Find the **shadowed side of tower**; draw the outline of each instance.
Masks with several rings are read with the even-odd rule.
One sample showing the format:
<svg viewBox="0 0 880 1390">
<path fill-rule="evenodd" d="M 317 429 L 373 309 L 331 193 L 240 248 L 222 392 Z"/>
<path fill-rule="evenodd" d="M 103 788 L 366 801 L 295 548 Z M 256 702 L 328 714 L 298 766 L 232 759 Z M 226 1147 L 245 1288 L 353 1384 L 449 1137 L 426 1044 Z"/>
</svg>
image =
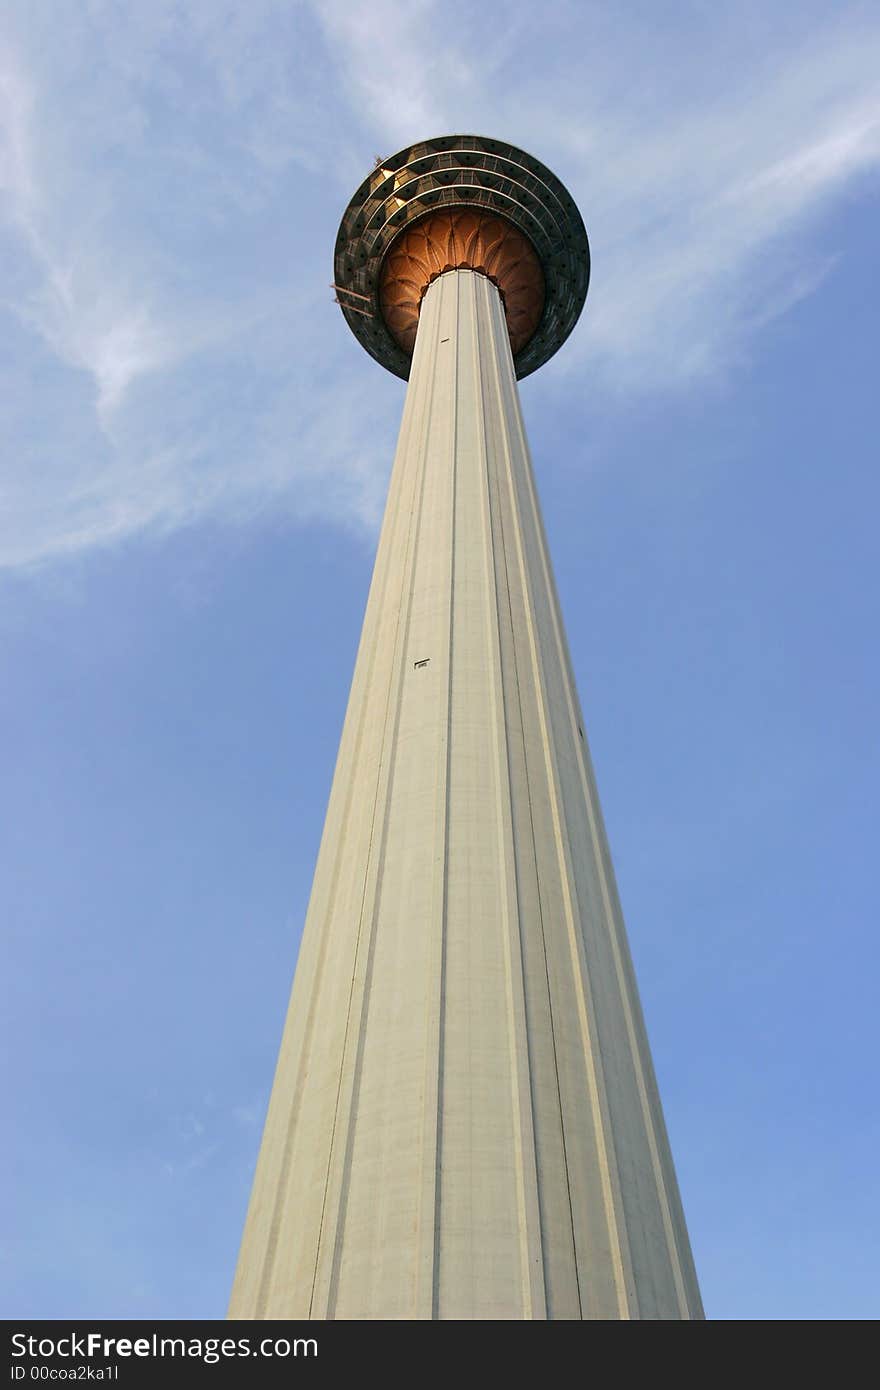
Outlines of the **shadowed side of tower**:
<svg viewBox="0 0 880 1390">
<path fill-rule="evenodd" d="M 413 320 L 417 328 L 403 420 L 311 898 L 230 1306 L 231 1318 L 684 1318 L 703 1315 L 628 951 L 520 414 L 512 343 L 551 353 L 554 281 L 540 257 L 487 215 L 426 236 L 423 216 L 409 242 L 379 259 L 371 292 L 385 301 L 383 352 L 399 351 Z M 528 311 L 535 326 L 518 341 L 515 329 Z"/>
</svg>

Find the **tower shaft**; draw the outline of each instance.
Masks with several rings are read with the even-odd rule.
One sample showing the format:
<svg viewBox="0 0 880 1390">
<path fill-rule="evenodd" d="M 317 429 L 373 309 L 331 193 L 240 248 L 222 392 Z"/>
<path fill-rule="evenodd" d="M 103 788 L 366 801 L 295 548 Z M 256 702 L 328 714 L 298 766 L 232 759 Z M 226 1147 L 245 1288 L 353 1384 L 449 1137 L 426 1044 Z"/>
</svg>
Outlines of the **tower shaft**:
<svg viewBox="0 0 880 1390">
<path fill-rule="evenodd" d="M 230 1308 L 233 1318 L 683 1318 L 703 1316 L 611 866 L 526 444 L 502 302 L 489 278 L 455 269 L 432 282 L 423 301 L 397 453 L 327 815 Z"/>
</svg>

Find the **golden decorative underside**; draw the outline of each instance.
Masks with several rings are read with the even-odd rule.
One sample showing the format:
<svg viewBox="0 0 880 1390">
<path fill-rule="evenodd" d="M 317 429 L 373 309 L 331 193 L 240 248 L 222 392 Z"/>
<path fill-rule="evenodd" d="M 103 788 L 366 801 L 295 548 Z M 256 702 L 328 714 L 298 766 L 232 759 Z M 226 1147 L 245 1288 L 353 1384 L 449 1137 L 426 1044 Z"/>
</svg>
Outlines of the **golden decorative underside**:
<svg viewBox="0 0 880 1390">
<path fill-rule="evenodd" d="M 379 298 L 383 317 L 395 341 L 409 356 L 413 353 L 422 299 L 430 283 L 446 271 L 467 268 L 486 275 L 500 289 L 512 351 L 515 356 L 529 341 L 542 319 L 545 295 L 544 277 L 538 257 L 530 241 L 507 221 L 494 214 L 456 206 L 431 213 L 412 225 L 392 244 L 383 264 Z"/>
</svg>

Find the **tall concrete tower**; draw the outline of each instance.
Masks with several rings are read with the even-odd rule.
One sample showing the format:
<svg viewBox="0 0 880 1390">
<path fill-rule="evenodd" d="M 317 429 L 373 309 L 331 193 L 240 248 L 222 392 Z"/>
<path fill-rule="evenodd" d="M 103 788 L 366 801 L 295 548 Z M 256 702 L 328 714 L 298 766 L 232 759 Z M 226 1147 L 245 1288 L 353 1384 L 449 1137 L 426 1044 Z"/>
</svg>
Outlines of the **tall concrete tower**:
<svg viewBox="0 0 880 1390">
<path fill-rule="evenodd" d="M 570 334 L 586 298 L 590 256 L 582 219 L 562 184 L 537 160 L 504 142 L 454 135 L 409 147 L 375 168 L 345 211 L 336 244 L 335 285 L 344 316 L 367 352 L 408 383 L 399 442 L 289 1010 L 258 1162 L 230 1308 L 232 1318 L 394 1319 L 701 1318 L 701 1303 L 645 1032 L 534 483 L 515 381 L 545 362 Z"/>
</svg>

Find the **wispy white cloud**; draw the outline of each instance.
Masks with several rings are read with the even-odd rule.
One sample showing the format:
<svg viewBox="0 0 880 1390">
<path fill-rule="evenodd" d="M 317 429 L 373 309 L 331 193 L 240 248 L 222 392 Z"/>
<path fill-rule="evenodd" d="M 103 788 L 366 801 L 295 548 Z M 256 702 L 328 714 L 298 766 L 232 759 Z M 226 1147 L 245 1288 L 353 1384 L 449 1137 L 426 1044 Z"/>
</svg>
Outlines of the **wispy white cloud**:
<svg viewBox="0 0 880 1390">
<path fill-rule="evenodd" d="M 0 52 L 0 190 L 13 200 L 14 215 L 26 217 L 27 210 L 33 199 L 33 189 L 30 174 L 27 126 L 33 98 L 32 93 L 21 72 L 17 70 L 9 54 Z"/>
<path fill-rule="evenodd" d="M 23 282 L 6 290 L 4 301 L 26 327 L 37 333 L 63 362 L 90 375 L 95 383 L 97 416 L 103 423 L 122 401 L 128 386 L 144 373 L 165 367 L 175 360 L 176 348 L 167 326 L 158 322 L 145 293 L 131 293 L 121 282 L 120 269 L 105 243 L 78 237 L 63 214 L 67 213 L 88 224 L 91 220 L 83 206 L 71 208 L 55 195 L 51 166 L 47 168 L 37 125 L 38 98 L 32 80 L 9 47 L 0 53 L 0 129 L 4 134 L 0 154 L 0 181 L 7 220 L 17 237 L 19 253 L 25 253 Z"/>
<path fill-rule="evenodd" d="M 493 79 L 508 55 L 520 23 L 515 4 L 506 8 L 502 24 L 471 5 L 461 15 L 434 0 L 414 0 L 403 6 L 392 0 L 375 0 L 369 5 L 356 5 L 347 0 L 312 0 L 312 6 L 339 64 L 339 72 L 345 86 L 356 95 L 353 110 L 396 150 L 413 140 L 462 128 L 455 115 L 464 106 L 471 106 L 483 91 L 488 105 L 501 94 L 493 88 Z"/>
<path fill-rule="evenodd" d="M 49 34 L 27 15 L 3 42 L 0 66 L 0 192 L 10 270 L 1 294 L 8 321 L 0 368 L 11 390 L 0 409 L 7 436 L 17 441 L 3 463 L 0 564 L 25 565 L 111 543 L 142 529 L 166 530 L 208 515 L 246 518 L 271 505 L 299 515 L 335 515 L 356 526 L 373 525 L 392 437 L 377 416 L 376 390 L 353 391 L 331 404 L 333 364 L 348 346 L 328 289 L 331 230 L 310 237 L 331 161 L 345 146 L 322 113 L 321 63 L 302 48 L 310 25 L 284 5 L 195 7 L 185 20 L 175 6 L 159 4 L 121 16 L 117 6 L 92 5 L 90 23 L 68 11 L 69 34 Z M 103 49 L 104 66 L 92 85 L 86 79 L 87 38 Z M 346 188 L 353 176 L 343 171 L 333 176 Z"/>
<path fill-rule="evenodd" d="M 26 565 L 118 540 L 146 528 L 165 530 L 209 516 L 245 521 L 266 508 L 373 527 L 393 443 L 399 385 L 361 361 L 329 301 L 330 254 L 339 214 L 370 159 L 424 135 L 465 128 L 498 135 L 533 151 L 565 180 L 585 213 L 595 258 L 587 318 L 553 369 L 557 380 L 587 360 L 607 390 L 674 389 L 725 370 L 750 350 L 759 327 L 817 288 L 834 265 L 838 247 L 807 233 L 818 215 L 880 164 L 880 93 L 875 63 L 880 23 L 868 10 L 802 6 L 793 19 L 746 3 L 735 22 L 714 9 L 685 5 L 676 31 L 650 7 L 622 17 L 603 6 L 511 4 L 503 14 L 453 1 L 357 6 L 338 0 L 134 4 L 124 7 L 98 0 L 89 6 L 10 4 L 0 25 L 0 175 L 7 326 L 0 371 L 9 388 L 0 421 L 15 445 L 4 461 L 0 564 Z"/>
</svg>

